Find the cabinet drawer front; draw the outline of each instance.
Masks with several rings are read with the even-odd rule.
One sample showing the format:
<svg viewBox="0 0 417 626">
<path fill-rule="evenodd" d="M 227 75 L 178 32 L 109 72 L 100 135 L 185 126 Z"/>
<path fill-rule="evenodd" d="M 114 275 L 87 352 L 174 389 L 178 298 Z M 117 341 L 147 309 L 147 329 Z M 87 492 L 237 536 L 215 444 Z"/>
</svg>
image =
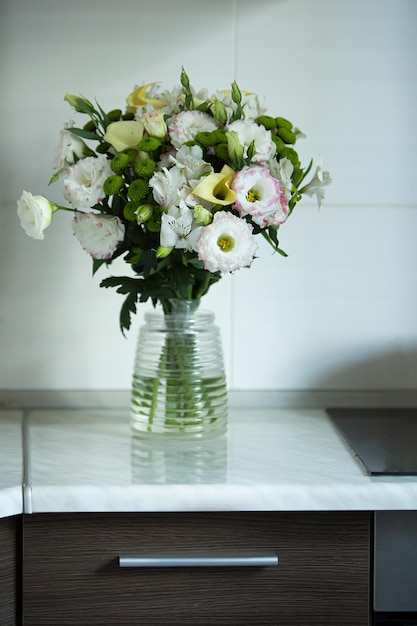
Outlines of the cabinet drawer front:
<svg viewBox="0 0 417 626">
<path fill-rule="evenodd" d="M 16 610 L 17 591 L 16 588 L 17 564 L 17 533 L 18 531 L 17 518 L 13 517 L 0 519 L 0 624 L 3 626 L 13 626 L 17 623 Z"/>
<path fill-rule="evenodd" d="M 306 625 L 313 626 L 335 625 L 365 626 L 368 622 L 369 548 L 369 514 L 365 513 L 223 513 L 30 515 L 24 518 L 24 609 L 26 626 L 65 626 L 177 625 L 214 624 L 259 625 L 266 624 L 286 626 Z M 279 561 L 242 567 L 240 563 L 192 566 L 190 558 L 272 558 L 277 555 Z M 188 564 L 170 566 L 120 567 L 120 562 L 127 554 L 129 558 L 186 559 Z"/>
</svg>

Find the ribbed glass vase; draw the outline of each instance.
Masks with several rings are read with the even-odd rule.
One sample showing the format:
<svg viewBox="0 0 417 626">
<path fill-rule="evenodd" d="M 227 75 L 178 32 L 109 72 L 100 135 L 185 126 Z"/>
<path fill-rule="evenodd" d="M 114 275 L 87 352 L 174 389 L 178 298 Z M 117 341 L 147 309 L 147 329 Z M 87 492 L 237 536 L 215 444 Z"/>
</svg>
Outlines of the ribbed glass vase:
<svg viewBox="0 0 417 626">
<path fill-rule="evenodd" d="M 223 353 L 219 328 L 214 323 L 214 313 L 198 309 L 198 301 L 187 301 L 177 300 L 172 302 L 172 311 L 166 314 L 155 311 L 145 313 L 145 322 L 139 331 L 134 367 L 131 404 L 132 426 L 135 434 L 183 439 L 216 437 L 225 433 L 227 428 L 227 397 Z"/>
</svg>

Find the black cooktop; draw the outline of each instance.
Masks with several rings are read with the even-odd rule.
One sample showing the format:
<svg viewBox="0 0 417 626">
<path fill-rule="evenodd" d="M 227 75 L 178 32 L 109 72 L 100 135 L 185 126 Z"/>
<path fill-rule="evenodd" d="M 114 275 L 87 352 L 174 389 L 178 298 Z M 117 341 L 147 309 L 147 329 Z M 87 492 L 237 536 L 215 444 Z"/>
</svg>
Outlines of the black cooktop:
<svg viewBox="0 0 417 626">
<path fill-rule="evenodd" d="M 362 408 L 328 408 L 327 413 L 367 472 L 372 475 L 417 475 L 417 408 Z"/>
</svg>

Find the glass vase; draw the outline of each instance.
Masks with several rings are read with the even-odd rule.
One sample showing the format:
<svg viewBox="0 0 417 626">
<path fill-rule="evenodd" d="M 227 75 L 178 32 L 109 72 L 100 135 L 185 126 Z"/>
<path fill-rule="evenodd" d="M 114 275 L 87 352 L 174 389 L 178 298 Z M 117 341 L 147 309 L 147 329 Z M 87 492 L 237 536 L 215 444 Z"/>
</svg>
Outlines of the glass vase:
<svg viewBox="0 0 417 626">
<path fill-rule="evenodd" d="M 198 309 L 198 301 L 171 301 L 172 311 L 168 313 L 154 311 L 145 313 L 145 324 L 140 328 L 134 365 L 131 404 L 132 427 L 135 435 L 148 436 L 154 439 L 167 437 L 179 440 L 216 437 L 225 434 L 227 426 L 227 396 L 223 354 L 219 328 L 214 323 L 214 313 Z"/>
</svg>

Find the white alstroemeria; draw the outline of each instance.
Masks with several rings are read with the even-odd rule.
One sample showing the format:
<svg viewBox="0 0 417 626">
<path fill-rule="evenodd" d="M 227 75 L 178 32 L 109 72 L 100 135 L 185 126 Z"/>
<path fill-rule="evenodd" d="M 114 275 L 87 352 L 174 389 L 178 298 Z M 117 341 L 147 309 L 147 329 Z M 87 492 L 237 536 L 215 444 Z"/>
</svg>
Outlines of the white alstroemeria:
<svg viewBox="0 0 417 626">
<path fill-rule="evenodd" d="M 286 158 L 281 158 L 278 163 L 276 159 L 272 160 L 268 165 L 271 174 L 280 181 L 282 187 L 288 200 L 290 198 L 292 190 L 292 176 L 294 171 L 294 167 L 291 161 Z"/>
<path fill-rule="evenodd" d="M 86 213 L 76 212 L 72 222 L 73 230 L 83 249 L 94 259 L 110 259 L 120 242 L 124 239 L 125 227 L 118 217 L 107 214 L 97 213 Z"/>
<path fill-rule="evenodd" d="M 289 211 L 288 202 L 283 188 L 278 179 L 274 178 L 266 167 L 258 165 L 246 167 L 236 173 L 232 183 L 232 189 L 236 194 L 235 207 L 241 216 L 250 215 L 253 222 L 263 228 L 272 225 L 277 226 L 281 224 L 286 220 Z"/>
<path fill-rule="evenodd" d="M 34 196 L 28 192 L 24 191 L 17 203 L 17 211 L 20 222 L 23 229 L 28 236 L 34 239 L 40 240 L 44 240 L 44 231 L 51 223 L 53 212 L 57 210 L 58 206 L 40 195 Z"/>
<path fill-rule="evenodd" d="M 203 160 L 203 152 L 200 146 L 186 146 L 184 145 L 174 154 L 169 157 L 170 161 L 182 170 L 187 181 L 191 187 L 195 186 L 200 178 L 213 172 L 213 167 L 208 163 Z"/>
<path fill-rule="evenodd" d="M 110 167 L 110 162 L 104 154 L 97 157 L 88 157 L 79 161 L 67 170 L 66 175 L 64 180 L 63 193 L 66 200 L 71 203 L 72 208 L 77 209 L 83 209 L 90 208 L 101 201 L 105 196 L 103 189 L 103 185 L 106 179 L 113 173 Z"/>
<path fill-rule="evenodd" d="M 168 123 L 168 128 L 171 142 L 176 148 L 180 148 L 185 143 L 194 139 L 199 132 L 216 130 L 217 126 L 212 117 L 201 111 L 193 110 L 191 111 L 183 111 L 173 116 Z"/>
<path fill-rule="evenodd" d="M 324 171 L 320 161 L 317 166 L 313 177 L 300 191 L 301 194 L 306 194 L 311 197 L 315 196 L 318 204 L 318 208 L 320 208 L 322 203 L 325 196 L 325 192 L 323 188 L 331 183 L 332 179 L 328 171 Z"/>
<path fill-rule="evenodd" d="M 205 269 L 211 272 L 221 271 L 223 273 L 232 272 L 241 268 L 250 266 L 258 247 L 257 243 L 252 233 L 253 227 L 248 223 L 229 212 L 219 210 L 214 216 L 212 223 L 202 229 L 198 245 L 198 258 L 203 261 Z"/>
<path fill-rule="evenodd" d="M 237 120 L 229 125 L 227 130 L 236 132 L 240 142 L 244 149 L 244 157 L 246 158 L 248 154 L 248 148 L 253 144 L 255 151 L 251 159 L 252 162 L 261 164 L 267 162 L 275 156 L 276 150 L 276 146 L 272 139 L 271 132 L 253 121 L 249 120 Z"/>
<path fill-rule="evenodd" d="M 149 185 L 152 189 L 153 196 L 155 200 L 161 207 L 166 209 L 171 206 L 176 205 L 179 201 L 181 197 L 181 191 L 186 182 L 184 174 L 181 168 L 174 166 L 170 168 L 163 167 L 161 171 L 156 172 L 149 181 Z"/>
<path fill-rule="evenodd" d="M 53 170 L 60 170 L 65 167 L 73 164 L 77 160 L 92 153 L 91 152 L 82 139 L 69 130 L 74 126 L 75 122 L 71 120 L 65 123 L 64 127 L 60 132 L 60 140 L 56 150 L 55 158 L 53 164 Z"/>
<path fill-rule="evenodd" d="M 167 212 L 162 215 L 161 222 L 160 246 L 164 248 L 177 248 L 196 251 L 198 246 L 198 242 L 202 228 L 200 225 L 193 228 L 193 211 L 181 203 L 181 206 L 171 207 Z"/>
</svg>

